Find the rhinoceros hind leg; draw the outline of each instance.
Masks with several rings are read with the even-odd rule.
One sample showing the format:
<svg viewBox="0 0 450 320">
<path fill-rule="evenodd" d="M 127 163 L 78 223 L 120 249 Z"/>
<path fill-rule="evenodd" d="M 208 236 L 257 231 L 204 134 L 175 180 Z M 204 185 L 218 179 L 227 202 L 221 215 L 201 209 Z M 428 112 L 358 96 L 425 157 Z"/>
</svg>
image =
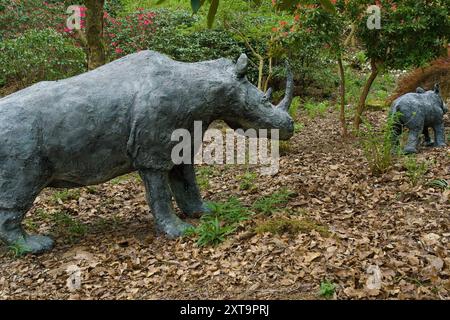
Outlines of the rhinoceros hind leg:
<svg viewBox="0 0 450 320">
<path fill-rule="evenodd" d="M 444 147 L 446 146 L 445 139 L 445 133 L 444 124 L 442 123 L 438 125 L 437 125 L 434 127 L 433 128 L 435 135 L 435 142 L 434 146 L 439 147 Z"/>
<path fill-rule="evenodd" d="M 170 182 L 170 186 L 178 206 L 182 212 L 190 217 L 198 217 L 205 213 L 209 213 L 210 211 L 202 201 L 200 192 L 196 180 L 195 171 L 192 164 L 182 164 L 174 167 L 169 174 Z"/>
<path fill-rule="evenodd" d="M 6 211 L 0 209 L 0 239 L 7 245 L 14 250 L 16 250 L 21 254 L 31 253 L 36 254 L 42 253 L 51 249 L 54 245 L 54 241 L 48 237 L 40 235 L 29 235 L 24 232 L 21 225 L 21 222 L 25 212 L 17 211 Z"/>
<path fill-rule="evenodd" d="M 408 137 L 408 140 L 405 148 L 404 151 L 405 154 L 412 154 L 417 153 L 417 148 L 419 140 L 420 133 L 424 132 L 422 131 L 424 130 L 414 130 L 410 129 Z"/>
<path fill-rule="evenodd" d="M 424 141 L 426 147 L 430 147 L 434 146 L 434 142 L 432 141 L 430 136 L 429 129 L 428 127 L 424 127 L 423 132 L 425 138 Z"/>
<path fill-rule="evenodd" d="M 139 172 L 145 184 L 147 200 L 150 205 L 155 221 L 157 231 L 165 233 L 170 238 L 176 238 L 182 236 L 186 230 L 192 227 L 191 225 L 181 220 L 175 213 L 172 204 L 172 194 L 169 185 L 169 175 L 168 171 L 147 169 L 145 170 L 140 170 Z"/>
</svg>

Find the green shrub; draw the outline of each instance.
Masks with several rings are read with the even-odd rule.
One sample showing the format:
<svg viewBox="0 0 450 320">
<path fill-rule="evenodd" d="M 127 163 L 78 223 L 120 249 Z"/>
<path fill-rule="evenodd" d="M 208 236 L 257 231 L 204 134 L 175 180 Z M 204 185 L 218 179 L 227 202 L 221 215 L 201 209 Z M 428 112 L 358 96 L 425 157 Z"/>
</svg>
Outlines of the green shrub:
<svg viewBox="0 0 450 320">
<path fill-rule="evenodd" d="M 217 245 L 223 242 L 226 236 L 234 232 L 241 222 L 247 220 L 252 213 L 245 207 L 237 199 L 232 197 L 227 202 L 221 203 L 212 202 L 207 205 L 211 209 L 211 213 L 202 216 L 200 225 L 195 228 L 189 229 L 186 233 L 187 236 L 195 236 L 197 239 L 197 246 Z"/>
<path fill-rule="evenodd" d="M 68 6 L 70 1 L 52 0 L 45 1 L 41 0 L 24 0 L 18 1 L 4 0 L 0 0 L 0 41 L 15 38 L 32 29 L 41 30 L 48 28 L 52 28 L 62 32 L 65 26 L 65 21 L 68 16 L 65 11 Z"/>
<path fill-rule="evenodd" d="M 171 11 L 163 9 L 155 10 L 140 10 L 116 19 L 108 16 L 105 22 L 105 33 L 108 43 L 110 43 L 109 53 L 114 59 L 140 50 L 151 49 L 168 55 L 177 60 L 189 62 L 214 59 L 224 57 L 235 59 L 245 50 L 244 45 L 235 40 L 232 34 L 222 29 L 202 29 L 194 28 L 199 18 L 188 11 L 178 10 Z"/>
<path fill-rule="evenodd" d="M 364 155 L 368 162 L 371 172 L 376 175 L 384 173 L 390 168 L 393 158 L 394 147 L 392 133 L 393 135 L 393 125 L 395 121 L 395 117 L 390 117 L 384 126 L 380 130 L 376 130 L 370 123 L 364 121 L 364 129 L 360 133 L 360 141 Z"/>
<path fill-rule="evenodd" d="M 71 41 L 66 39 L 55 31 L 50 29 L 42 30 L 30 30 L 20 37 L 0 42 L 0 83 L 13 82 L 18 82 L 24 87 L 39 81 L 48 80 L 54 80 L 69 77 L 81 73 L 85 70 L 85 62 L 86 58 L 82 49 L 75 47 Z"/>
<path fill-rule="evenodd" d="M 316 103 L 311 101 L 307 101 L 304 106 L 304 108 L 308 116 L 313 119 L 317 117 L 323 117 L 325 113 L 328 109 L 329 105 L 327 101 Z"/>
<path fill-rule="evenodd" d="M 247 172 L 238 178 L 240 178 L 239 190 L 253 190 L 256 188 L 255 181 L 255 180 L 257 177 L 256 173 L 252 172 Z"/>
</svg>

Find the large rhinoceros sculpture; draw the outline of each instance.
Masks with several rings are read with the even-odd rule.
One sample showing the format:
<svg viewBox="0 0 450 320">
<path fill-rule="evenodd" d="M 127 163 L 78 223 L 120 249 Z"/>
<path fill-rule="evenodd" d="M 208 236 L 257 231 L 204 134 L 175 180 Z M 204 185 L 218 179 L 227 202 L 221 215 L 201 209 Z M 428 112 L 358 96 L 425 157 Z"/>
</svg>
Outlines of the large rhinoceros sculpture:
<svg viewBox="0 0 450 320">
<path fill-rule="evenodd" d="M 286 95 L 277 107 L 272 105 L 267 95 L 259 90 L 246 79 L 248 59 L 243 54 L 236 63 L 226 59 L 193 63 L 178 62 L 154 51 L 142 51 L 124 57 L 92 71 L 60 81 L 42 82 L 0 99 L 0 239 L 8 245 L 20 245 L 24 252 L 39 253 L 51 249 L 54 241 L 47 236 L 26 234 L 22 228 L 21 222 L 37 196 L 44 187 L 73 188 L 102 183 L 120 175 L 138 171 L 145 185 L 147 198 L 158 229 L 171 237 L 179 237 L 189 226 L 175 214 L 171 202 L 173 195 L 180 210 L 189 216 L 207 211 L 203 203 L 195 179 L 193 164 L 175 165 L 171 159 L 171 150 L 177 142 L 170 140 L 173 130 L 183 128 L 193 132 L 194 121 L 203 121 L 205 130 L 213 120 L 222 119 L 233 128 L 279 129 L 279 138 L 284 141 L 293 135 L 293 121 L 287 111 L 292 101 L 293 89 L 292 72 L 288 72 Z"/>
</svg>

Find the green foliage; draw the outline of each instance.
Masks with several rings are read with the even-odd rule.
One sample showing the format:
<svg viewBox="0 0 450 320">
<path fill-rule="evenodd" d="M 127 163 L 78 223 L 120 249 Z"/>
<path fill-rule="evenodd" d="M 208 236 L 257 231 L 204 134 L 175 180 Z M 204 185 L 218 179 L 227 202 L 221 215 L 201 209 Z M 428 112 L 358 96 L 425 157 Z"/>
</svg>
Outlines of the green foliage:
<svg viewBox="0 0 450 320">
<path fill-rule="evenodd" d="M 333 297 L 335 293 L 336 287 L 336 285 L 330 281 L 326 280 L 322 282 L 321 281 L 319 295 L 324 298 L 329 299 Z"/>
<path fill-rule="evenodd" d="M 85 235 L 87 231 L 87 226 L 71 217 L 67 212 L 62 211 L 58 211 L 51 216 L 52 221 L 54 224 L 52 230 L 55 233 L 72 242 L 76 241 L 79 238 Z"/>
<path fill-rule="evenodd" d="M 294 126 L 294 131 L 295 133 L 299 133 L 303 130 L 304 126 L 304 124 L 302 123 L 295 123 Z"/>
<path fill-rule="evenodd" d="M 392 115 L 381 129 L 377 131 L 369 122 L 365 121 L 364 124 L 364 130 L 360 132 L 360 142 L 365 156 L 372 174 L 376 175 L 384 173 L 389 169 L 392 163 L 393 157 L 392 153 L 394 148 L 393 139 L 393 127 L 396 117 Z"/>
<path fill-rule="evenodd" d="M 32 29 L 38 30 L 42 30 L 47 28 L 51 28 L 63 32 L 65 20 L 67 17 L 65 10 L 67 7 L 63 1 L 22 0 L 20 1 L 0 0 L 0 41 L 15 38 Z"/>
<path fill-rule="evenodd" d="M 403 164 L 406 169 L 406 174 L 410 180 L 412 184 L 412 185 L 416 186 L 424 177 L 424 175 L 428 172 L 429 168 L 429 162 L 425 161 L 421 162 L 417 160 L 416 156 L 412 155 L 413 156 L 408 156 L 404 158 Z"/>
<path fill-rule="evenodd" d="M 239 189 L 242 190 L 247 190 L 251 191 L 251 190 L 255 189 L 256 185 L 255 184 L 255 180 L 257 177 L 256 173 L 252 172 L 246 172 L 246 173 L 241 176 L 240 175 L 240 180 Z"/>
<path fill-rule="evenodd" d="M 117 18 L 107 17 L 106 22 L 106 38 L 109 45 L 109 55 L 114 59 L 141 50 L 151 49 L 168 55 L 177 60 L 189 62 L 216 59 L 222 57 L 234 59 L 246 50 L 243 45 L 234 39 L 231 33 L 222 29 L 196 29 L 198 18 L 183 10 L 170 11 L 166 9 L 157 10 L 142 10 Z"/>
<path fill-rule="evenodd" d="M 75 47 L 70 40 L 66 39 L 55 31 L 48 29 L 42 30 L 32 30 L 28 31 L 23 35 L 17 38 L 0 42 L 0 85 L 12 81 L 19 82 L 23 87 L 39 81 L 61 79 L 81 73 L 85 70 L 85 55 L 82 49 Z"/>
<path fill-rule="evenodd" d="M 105 0 L 104 10 L 110 15 L 114 17 L 118 16 L 124 10 L 124 6 L 122 2 L 124 0 Z"/>
<path fill-rule="evenodd" d="M 292 192 L 284 188 L 279 191 L 274 193 L 271 195 L 263 197 L 255 201 L 253 207 L 256 212 L 268 215 L 287 203 L 288 203 L 289 199 L 293 194 Z"/>
<path fill-rule="evenodd" d="M 74 200 L 78 200 L 81 194 L 81 190 L 79 189 L 63 189 L 57 191 L 52 195 L 52 199 L 54 203 L 66 202 L 67 201 Z"/>
<path fill-rule="evenodd" d="M 197 245 L 201 247 L 209 245 L 217 245 L 223 242 L 226 236 L 234 232 L 240 223 L 248 219 L 252 212 L 242 205 L 240 201 L 235 198 L 230 198 L 227 202 L 221 203 L 212 202 L 207 205 L 211 209 L 211 213 L 202 216 L 200 225 L 187 231 L 186 236 L 193 236 L 197 237 Z"/>
<path fill-rule="evenodd" d="M 450 184 L 447 180 L 443 179 L 435 179 L 428 182 L 427 185 L 434 188 L 438 188 L 444 190 L 450 190 Z"/>
<path fill-rule="evenodd" d="M 213 217 L 215 218 L 205 220 L 196 228 L 192 231 L 187 233 L 197 234 L 198 238 L 197 241 L 197 245 L 201 247 L 211 245 L 215 246 L 225 241 L 225 237 L 235 231 L 235 226 L 230 225 L 226 225 L 221 222 L 218 217 Z"/>
<path fill-rule="evenodd" d="M 29 249 L 24 243 L 20 242 L 17 242 L 7 247 L 10 253 L 13 257 L 18 258 L 24 255 L 30 251 Z"/>
<path fill-rule="evenodd" d="M 347 8 L 352 20 L 356 22 L 357 30 L 357 35 L 363 46 L 368 59 L 382 63 L 385 68 L 392 69 L 402 69 L 413 66 L 419 66 L 441 55 L 444 49 L 444 44 L 450 33 L 450 20 L 448 19 L 450 7 L 443 1 L 411 0 L 395 1 L 394 3 L 390 0 L 378 0 L 381 10 L 381 29 L 368 29 L 367 22 L 370 14 L 365 11 L 369 6 L 374 4 L 372 0 L 349 0 Z"/>
<path fill-rule="evenodd" d="M 324 117 L 325 113 L 328 109 L 329 105 L 327 101 L 319 102 L 321 103 L 316 103 L 312 101 L 308 101 L 304 104 L 304 108 L 308 116 L 313 119 L 317 117 Z"/>
<path fill-rule="evenodd" d="M 294 120 L 297 115 L 298 111 L 298 110 L 301 104 L 301 101 L 299 96 L 295 96 L 292 101 L 291 105 L 289 109 L 289 114 Z"/>
<path fill-rule="evenodd" d="M 199 167 L 196 171 L 196 176 L 197 184 L 199 185 L 200 189 L 205 190 L 209 188 L 210 186 L 209 180 L 214 174 L 214 169 L 208 166 L 201 166 L 203 167 Z"/>
</svg>

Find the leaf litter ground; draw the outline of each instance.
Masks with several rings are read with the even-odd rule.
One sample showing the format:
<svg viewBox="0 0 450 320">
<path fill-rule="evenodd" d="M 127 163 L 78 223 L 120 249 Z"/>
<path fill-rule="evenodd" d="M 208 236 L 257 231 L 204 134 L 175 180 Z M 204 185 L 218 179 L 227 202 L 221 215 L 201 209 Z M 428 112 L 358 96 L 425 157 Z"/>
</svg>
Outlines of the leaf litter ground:
<svg viewBox="0 0 450 320">
<path fill-rule="evenodd" d="M 57 244 L 52 252 L 38 256 L 15 257 L 5 246 L 0 247 L 0 298 L 5 299 L 317 299 L 324 288 L 331 287 L 330 299 L 450 299 L 450 212 L 449 191 L 425 183 L 437 179 L 450 180 L 450 148 L 422 150 L 417 159 L 431 163 L 422 180 L 414 187 L 400 159 L 385 175 L 372 176 L 362 152 L 356 140 L 341 141 L 336 112 L 329 112 L 322 118 L 312 119 L 302 116 L 297 119 L 305 125 L 291 141 L 288 153 L 281 158 L 280 172 L 272 177 L 255 175 L 250 187 L 242 188 L 242 177 L 247 171 L 258 172 L 256 168 L 229 166 L 202 167 L 203 193 L 206 200 L 223 202 L 234 196 L 248 207 L 262 197 L 286 188 L 292 192 L 289 202 L 269 214 L 257 214 L 244 223 L 223 243 L 214 247 L 198 247 L 192 238 L 170 240 L 156 234 L 144 197 L 144 189 L 136 175 L 122 177 L 102 185 L 73 191 L 44 190 L 25 220 L 26 228 L 32 232 L 53 233 Z M 383 111 L 369 113 L 371 121 L 380 124 L 385 120 Z M 70 284 L 74 268 L 80 272 L 81 280 L 79 288 Z"/>
</svg>

